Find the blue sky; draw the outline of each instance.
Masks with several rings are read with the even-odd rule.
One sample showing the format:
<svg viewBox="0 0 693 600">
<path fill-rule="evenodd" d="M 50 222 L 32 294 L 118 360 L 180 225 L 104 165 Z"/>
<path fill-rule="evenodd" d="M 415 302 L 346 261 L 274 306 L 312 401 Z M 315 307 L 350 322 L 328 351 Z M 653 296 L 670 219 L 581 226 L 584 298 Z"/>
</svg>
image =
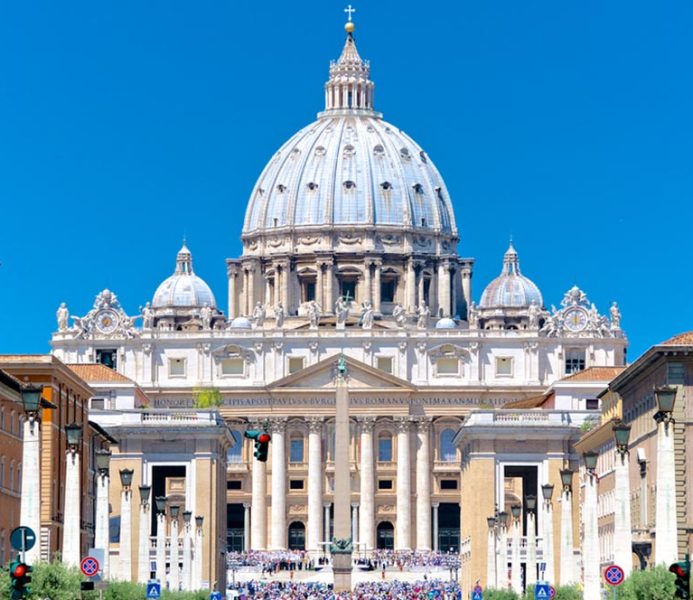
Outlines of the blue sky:
<svg viewBox="0 0 693 600">
<path fill-rule="evenodd" d="M 240 255 L 239 238 L 247 197 L 263 166 L 279 145 L 321 111 L 328 64 L 342 50 L 345 3 L 332 0 L 293 2 L 76 0 L 68 3 L 33 1 L 4 3 L 0 8 L 0 201 L 4 214 L 0 250 L 0 352 L 45 352 L 55 324 L 55 308 L 65 300 L 72 313 L 85 314 L 101 288 L 113 289 L 131 314 L 152 296 L 159 282 L 171 273 L 184 234 L 193 253 L 196 271 L 210 283 L 221 306 L 226 306 L 225 258 Z M 475 257 L 474 296 L 498 273 L 510 234 L 520 254 L 523 272 L 541 287 L 546 304 L 558 304 L 567 288 L 579 284 L 604 313 L 613 299 L 620 302 L 632 360 L 650 345 L 693 327 L 688 308 L 693 290 L 688 233 L 693 214 L 692 3 L 683 1 L 574 2 L 497 0 L 423 3 L 406 0 L 355 1 L 359 53 L 371 61 L 378 111 L 417 140 L 441 170 L 454 201 L 461 237 L 460 254 Z"/>
</svg>

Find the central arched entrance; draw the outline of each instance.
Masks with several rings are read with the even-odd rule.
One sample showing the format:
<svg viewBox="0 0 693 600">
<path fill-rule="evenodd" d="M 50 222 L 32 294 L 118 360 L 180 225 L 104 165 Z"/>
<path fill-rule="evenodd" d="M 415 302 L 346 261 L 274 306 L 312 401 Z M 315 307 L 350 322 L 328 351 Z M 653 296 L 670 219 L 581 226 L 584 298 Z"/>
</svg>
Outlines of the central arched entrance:
<svg viewBox="0 0 693 600">
<path fill-rule="evenodd" d="M 391 550 L 394 549 L 394 528 L 393 524 L 387 521 L 383 521 L 377 525 L 377 536 L 376 545 L 377 549 Z"/>
<path fill-rule="evenodd" d="M 305 550 L 305 525 L 301 522 L 293 522 L 289 525 L 288 536 L 288 546 L 290 550 Z"/>
</svg>

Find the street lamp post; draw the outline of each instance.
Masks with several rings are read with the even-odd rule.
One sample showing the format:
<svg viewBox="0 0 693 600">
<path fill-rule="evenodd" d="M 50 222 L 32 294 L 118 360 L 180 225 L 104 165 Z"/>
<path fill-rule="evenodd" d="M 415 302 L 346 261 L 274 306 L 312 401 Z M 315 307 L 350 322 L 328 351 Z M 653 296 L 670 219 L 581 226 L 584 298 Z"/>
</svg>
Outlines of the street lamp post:
<svg viewBox="0 0 693 600">
<path fill-rule="evenodd" d="M 520 546 L 521 534 L 521 524 L 522 506 L 518 504 L 511 506 L 512 522 L 512 547 L 511 570 L 511 588 L 519 597 L 522 593 L 521 562 Z"/>
<path fill-rule="evenodd" d="M 582 550 L 583 564 L 583 585 L 585 598 L 600 598 L 600 558 L 598 534 L 597 489 L 598 481 L 596 473 L 598 454 L 592 451 L 583 453 L 583 459 L 585 466 L 585 482 L 582 512 L 583 522 L 583 546 Z"/>
<path fill-rule="evenodd" d="M 137 582 L 146 584 L 150 577 L 150 566 L 149 562 L 150 546 L 150 526 L 151 522 L 150 511 L 151 507 L 150 504 L 151 486 L 147 485 L 139 485 L 140 504 L 139 517 L 138 540 L 138 563 Z"/>
<path fill-rule="evenodd" d="M 192 566 L 191 562 L 192 546 L 192 529 L 191 525 L 192 511 L 184 511 L 183 514 L 184 527 L 183 552 L 182 590 L 192 590 Z"/>
<path fill-rule="evenodd" d="M 166 528 L 166 496 L 157 496 L 155 499 L 157 514 L 156 569 L 156 576 L 162 587 L 166 587 L 167 580 L 166 573 L 166 539 L 167 535 Z"/>
<path fill-rule="evenodd" d="M 40 487 L 40 424 L 39 411 L 41 404 L 43 387 L 39 385 L 26 384 L 21 387 L 22 404 L 27 418 L 23 422 L 22 472 L 20 510 L 20 524 L 32 529 L 37 537 L 40 535 L 40 506 L 41 502 Z M 35 544 L 32 549 L 25 551 L 25 560 L 30 564 L 34 564 L 39 560 L 40 550 L 40 544 Z"/>
<path fill-rule="evenodd" d="M 618 421 L 612 428 L 614 436 L 616 450 L 614 474 L 614 496 L 615 503 L 614 526 L 614 562 L 624 570 L 626 578 L 630 575 L 632 568 L 632 534 L 630 492 L 629 459 L 628 445 L 631 426 Z"/>
<path fill-rule="evenodd" d="M 525 498 L 525 504 L 527 520 L 527 551 L 526 566 L 525 587 L 536 583 L 537 579 L 537 550 L 536 527 L 536 509 L 537 497 L 534 495 L 527 495 Z"/>
<path fill-rule="evenodd" d="M 103 550 L 103 560 L 102 567 L 103 577 L 107 580 L 110 576 L 109 529 L 109 486 L 110 480 L 109 469 L 111 454 L 110 450 L 102 449 L 96 451 L 95 456 L 97 474 L 96 475 L 96 500 L 95 529 L 94 546 Z"/>
<path fill-rule="evenodd" d="M 130 469 L 122 469 L 119 471 L 121 486 L 121 522 L 119 552 L 120 564 L 119 579 L 126 581 L 130 581 L 132 576 L 132 492 L 131 488 L 134 470 Z"/>
<path fill-rule="evenodd" d="M 553 513 L 552 498 L 554 490 L 554 485 L 548 483 L 541 486 L 542 495 L 544 501 L 542 505 L 543 509 L 543 561 L 545 568 L 543 579 L 551 583 L 555 583 L 554 543 L 553 526 Z"/>
<path fill-rule="evenodd" d="M 677 388 L 673 386 L 662 386 L 655 389 L 655 393 L 658 409 L 654 417 L 657 424 L 656 504 L 655 513 L 655 564 L 669 564 L 676 561 L 678 557 L 678 549 L 676 511 L 676 489 L 675 470 L 673 412 L 676 399 Z"/>
<path fill-rule="evenodd" d="M 509 517 L 508 512 L 502 511 L 498 513 L 496 524 L 498 532 L 497 539 L 498 540 L 496 576 L 498 589 L 508 590 L 508 565 L 507 554 L 508 542 L 507 529 Z"/>
<path fill-rule="evenodd" d="M 560 470 L 562 487 L 561 508 L 561 536 L 560 559 L 560 585 L 570 585 L 575 583 L 573 536 L 572 493 L 572 487 L 573 471 L 568 468 Z"/>
<path fill-rule="evenodd" d="M 81 512 L 80 457 L 79 451 L 82 439 L 82 426 L 74 423 L 65 426 L 67 442 L 65 481 L 65 491 L 63 537 L 62 560 L 66 565 L 76 567 L 80 564 L 81 557 Z"/>
<path fill-rule="evenodd" d="M 496 588 L 497 584 L 496 577 L 497 560 L 496 562 L 496 516 L 487 517 L 488 534 L 487 557 L 487 575 L 486 588 Z"/>
<path fill-rule="evenodd" d="M 179 547 L 178 544 L 178 520 L 180 508 L 177 504 L 170 506 L 170 548 L 169 571 L 169 586 L 172 591 L 179 591 L 180 587 Z"/>
<path fill-rule="evenodd" d="M 202 589 L 202 564 L 203 542 L 203 524 L 204 518 L 200 515 L 195 516 L 195 537 L 193 554 L 194 558 L 193 563 L 193 585 L 196 586 L 195 589 Z"/>
</svg>

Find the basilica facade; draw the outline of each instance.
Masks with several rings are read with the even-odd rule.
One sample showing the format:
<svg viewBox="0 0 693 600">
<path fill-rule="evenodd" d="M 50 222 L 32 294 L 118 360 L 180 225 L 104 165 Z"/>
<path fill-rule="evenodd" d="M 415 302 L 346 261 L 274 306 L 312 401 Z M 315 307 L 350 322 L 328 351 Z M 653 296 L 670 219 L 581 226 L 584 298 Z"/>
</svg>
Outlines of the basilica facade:
<svg viewBox="0 0 693 600">
<path fill-rule="evenodd" d="M 624 365 L 627 342 L 616 303 L 603 314 L 577 286 L 547 305 L 538 287 L 521 271 L 519 254 L 511 244 L 499 261 L 499 274 L 476 299 L 471 285 L 474 260 L 458 255 L 459 239 L 452 199 L 430 156 L 413 140 L 376 111 L 369 63 L 359 56 L 350 22 L 341 56 L 330 65 L 323 112 L 272 155 L 250 195 L 242 229 L 243 255 L 226 261 L 228 303 L 225 307 L 194 269 L 192 252 L 184 244 L 176 256 L 174 273 L 162 282 L 138 313 L 121 305 L 114 291 L 102 290 L 88 314 L 72 317 L 66 304 L 58 308 L 58 328 L 52 337 L 52 352 L 67 364 L 104 364 L 135 383 L 150 405 L 116 405 L 113 395 L 99 398 L 98 410 L 108 413 L 107 424 L 117 427 L 117 413 L 171 411 L 188 412 L 206 403 L 217 404 L 234 438 L 226 456 L 226 486 L 209 492 L 222 495 L 227 517 L 227 547 L 234 550 L 303 548 L 320 554 L 331 534 L 333 508 L 335 365 L 340 356 L 346 359 L 351 423 L 352 536 L 359 553 L 381 548 L 428 550 L 469 548 L 476 530 L 470 523 L 487 518 L 476 510 L 482 497 L 491 511 L 558 479 L 558 469 L 576 459 L 571 447 L 581 422 L 599 407 L 588 391 L 575 394 L 559 409 L 574 416 L 546 419 L 552 433 L 547 438 L 536 419 L 523 433 L 538 441 L 530 453 L 518 440 L 518 418 L 496 419 L 506 405 L 532 401 L 565 378 L 585 369 Z M 138 458 L 141 482 L 167 476 L 159 467 L 167 460 L 184 467 L 176 476 L 191 477 L 187 445 L 162 443 Z M 273 435 L 269 463 L 256 462 L 242 432 L 261 426 Z M 495 452 L 504 452 L 503 468 L 490 466 L 475 483 L 475 458 L 493 461 Z M 515 476 L 523 488 L 513 496 L 503 483 Z"/>
</svg>

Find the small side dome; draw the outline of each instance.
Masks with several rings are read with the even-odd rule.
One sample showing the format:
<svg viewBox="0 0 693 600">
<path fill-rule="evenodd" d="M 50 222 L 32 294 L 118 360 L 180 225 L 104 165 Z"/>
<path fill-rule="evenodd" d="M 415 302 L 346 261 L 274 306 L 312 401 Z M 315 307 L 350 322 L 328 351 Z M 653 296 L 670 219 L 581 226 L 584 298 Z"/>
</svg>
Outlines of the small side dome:
<svg viewBox="0 0 693 600">
<path fill-rule="evenodd" d="M 231 321 L 230 326 L 231 329 L 245 329 L 250 330 L 252 327 L 251 322 L 245 317 L 236 317 Z"/>
<path fill-rule="evenodd" d="M 492 281 L 483 292 L 479 305 L 479 309 L 498 308 L 527 308 L 533 300 L 538 306 L 543 307 L 543 299 L 540 291 L 534 282 L 521 274 L 520 270 L 518 254 L 511 243 L 505 254 L 503 268 L 501 275 Z"/>
<path fill-rule="evenodd" d="M 448 317 L 443 317 L 437 321 L 436 326 L 435 324 L 435 329 L 456 329 L 457 325 L 453 319 Z"/>
<path fill-rule="evenodd" d="M 194 274 L 192 263 L 192 256 L 185 243 L 177 255 L 175 273 L 160 284 L 155 293 L 152 302 L 152 309 L 183 308 L 200 308 L 206 305 L 212 309 L 216 309 L 216 302 L 213 294 L 206 282 Z"/>
</svg>

